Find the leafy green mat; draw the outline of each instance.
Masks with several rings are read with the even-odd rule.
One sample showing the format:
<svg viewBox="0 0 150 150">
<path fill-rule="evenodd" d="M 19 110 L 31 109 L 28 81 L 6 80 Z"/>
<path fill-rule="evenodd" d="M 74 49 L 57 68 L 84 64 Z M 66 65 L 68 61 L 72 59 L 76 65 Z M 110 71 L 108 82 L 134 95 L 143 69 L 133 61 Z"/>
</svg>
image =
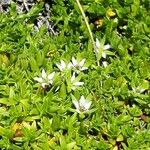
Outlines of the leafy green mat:
<svg viewBox="0 0 150 150">
<path fill-rule="evenodd" d="M 150 4 L 149 0 L 126 0 L 120 1 L 114 0 L 81 0 L 80 2 L 86 16 L 97 49 L 93 49 L 93 45 L 84 19 L 75 0 L 66 1 L 58 0 L 52 2 L 50 20 L 55 30 L 59 34 L 53 35 L 48 33 L 46 26 L 42 26 L 38 32 L 35 31 L 34 25 L 36 18 L 43 8 L 44 2 L 39 1 L 36 5 L 32 7 L 28 13 L 18 15 L 15 3 L 10 4 L 10 13 L 6 14 L 0 14 L 0 149 L 17 150 L 31 149 L 40 150 L 47 150 L 51 149 L 56 150 L 82 150 L 149 150 L 150 146 L 150 64 Z"/>
</svg>

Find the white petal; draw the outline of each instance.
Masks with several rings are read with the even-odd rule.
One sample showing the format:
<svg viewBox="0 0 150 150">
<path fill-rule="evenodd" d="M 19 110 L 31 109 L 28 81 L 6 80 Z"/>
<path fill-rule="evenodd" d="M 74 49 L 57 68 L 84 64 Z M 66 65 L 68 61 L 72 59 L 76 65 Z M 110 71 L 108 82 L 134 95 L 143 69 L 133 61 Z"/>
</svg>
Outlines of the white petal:
<svg viewBox="0 0 150 150">
<path fill-rule="evenodd" d="M 61 72 L 63 70 L 62 66 L 60 64 L 56 64 L 56 65 L 59 69 Z"/>
<path fill-rule="evenodd" d="M 79 102 L 76 100 L 74 100 L 72 101 L 77 110 L 79 110 L 80 109 Z"/>
<path fill-rule="evenodd" d="M 46 79 L 47 77 L 47 75 L 44 69 L 42 69 L 42 78 Z"/>
<path fill-rule="evenodd" d="M 84 84 L 84 82 L 76 82 L 72 84 L 75 86 L 79 86 Z"/>
<path fill-rule="evenodd" d="M 113 22 L 118 23 L 118 18 L 115 18 L 113 21 Z"/>
<path fill-rule="evenodd" d="M 48 83 L 51 84 L 54 82 L 51 80 L 49 80 Z"/>
<path fill-rule="evenodd" d="M 84 97 L 85 96 L 81 96 L 79 102 L 80 106 L 84 106 L 84 105 L 86 101 Z"/>
<path fill-rule="evenodd" d="M 96 48 L 95 47 L 94 51 L 96 55 L 97 55 L 99 51 L 98 50 L 100 49 Z"/>
<path fill-rule="evenodd" d="M 83 66 L 85 62 L 86 59 L 82 59 L 82 60 L 79 64 L 79 66 Z"/>
<path fill-rule="evenodd" d="M 48 75 L 48 79 L 51 80 L 52 80 L 55 74 L 55 72 L 52 72 L 52 73 Z"/>
<path fill-rule="evenodd" d="M 41 78 L 35 77 L 34 80 L 39 82 L 42 83 L 43 81 L 43 79 Z"/>
<path fill-rule="evenodd" d="M 106 45 L 104 45 L 103 49 L 106 50 L 110 49 L 112 47 L 108 44 Z"/>
<path fill-rule="evenodd" d="M 96 41 L 95 44 L 98 49 L 100 47 L 100 43 L 98 39 L 96 37 Z"/>
<path fill-rule="evenodd" d="M 55 91 L 56 92 L 61 88 L 58 86 Z"/>
<path fill-rule="evenodd" d="M 42 83 L 42 86 L 44 89 L 47 84 L 46 83 Z"/>
<path fill-rule="evenodd" d="M 106 53 L 104 52 L 102 52 L 102 57 L 105 58 L 106 58 Z"/>
<path fill-rule="evenodd" d="M 108 66 L 108 62 L 107 61 L 103 61 L 102 63 L 104 67 L 107 67 Z"/>
<path fill-rule="evenodd" d="M 84 105 L 85 110 L 88 110 L 90 107 L 92 103 L 91 101 L 86 101 L 86 103 Z"/>
<path fill-rule="evenodd" d="M 72 83 L 75 79 L 75 72 L 73 72 L 73 74 L 71 78 Z"/>
<path fill-rule="evenodd" d="M 62 59 L 61 62 L 61 66 L 63 69 L 66 68 L 66 65 L 64 61 Z"/>
<path fill-rule="evenodd" d="M 72 65 L 71 61 L 67 66 L 68 69 L 71 69 L 73 65 Z"/>
<path fill-rule="evenodd" d="M 75 67 L 77 64 L 78 64 L 76 59 L 73 57 L 72 58 L 72 62 Z"/>
<path fill-rule="evenodd" d="M 74 90 L 76 89 L 76 86 L 72 86 L 71 89 Z"/>
<path fill-rule="evenodd" d="M 80 101 L 80 107 L 82 107 L 86 110 L 88 110 L 90 107 L 92 102 L 85 99 L 84 96 L 81 96 Z"/>
<path fill-rule="evenodd" d="M 147 89 L 143 89 L 141 88 L 139 92 L 142 93 Z"/>
<path fill-rule="evenodd" d="M 75 71 L 78 75 L 79 74 L 81 69 L 79 70 L 76 69 Z"/>
<path fill-rule="evenodd" d="M 86 70 L 89 68 L 85 67 L 83 67 L 79 70 L 83 70 L 81 71 Z"/>
</svg>

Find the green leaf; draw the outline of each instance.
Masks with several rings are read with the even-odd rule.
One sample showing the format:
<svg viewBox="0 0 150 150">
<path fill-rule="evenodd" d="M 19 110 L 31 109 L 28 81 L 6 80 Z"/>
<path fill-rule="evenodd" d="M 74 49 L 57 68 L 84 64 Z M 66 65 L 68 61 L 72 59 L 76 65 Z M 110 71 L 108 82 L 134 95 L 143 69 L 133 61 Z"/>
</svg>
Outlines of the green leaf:
<svg viewBox="0 0 150 150">
<path fill-rule="evenodd" d="M 17 12 L 16 5 L 12 0 L 10 7 L 11 5 L 10 10 L 10 15 L 14 17 L 18 16 L 17 15 Z"/>
<path fill-rule="evenodd" d="M 59 116 L 54 115 L 52 121 L 52 126 L 51 124 L 53 131 L 54 131 L 58 130 L 60 127 L 60 120 Z"/>
<path fill-rule="evenodd" d="M 67 146 L 67 150 L 70 150 L 74 148 L 76 144 L 76 142 L 70 142 L 72 143 L 68 143 Z"/>
<path fill-rule="evenodd" d="M 30 66 L 32 71 L 38 71 L 38 66 L 36 61 L 32 56 L 30 59 Z"/>
<path fill-rule="evenodd" d="M 66 95 L 67 97 L 66 92 L 66 86 L 63 82 L 60 88 L 59 95 L 62 99 L 66 99 Z"/>
<path fill-rule="evenodd" d="M 36 60 L 38 67 L 41 67 L 43 63 L 44 59 L 44 55 L 43 52 L 38 51 L 36 55 Z"/>
<path fill-rule="evenodd" d="M 142 115 L 142 111 L 135 105 L 134 105 L 129 109 L 129 113 L 133 116 L 136 117 L 134 116 L 138 116 Z"/>
</svg>

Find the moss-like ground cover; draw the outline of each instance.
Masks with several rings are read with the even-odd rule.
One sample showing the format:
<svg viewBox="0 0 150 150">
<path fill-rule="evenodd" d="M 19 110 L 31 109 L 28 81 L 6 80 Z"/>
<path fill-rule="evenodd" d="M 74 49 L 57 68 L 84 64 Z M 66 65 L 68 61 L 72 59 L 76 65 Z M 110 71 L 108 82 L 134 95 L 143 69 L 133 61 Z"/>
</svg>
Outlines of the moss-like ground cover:
<svg viewBox="0 0 150 150">
<path fill-rule="evenodd" d="M 16 2 L 12 0 L 7 12 L 0 13 L 0 148 L 5 150 L 72 150 L 149 150 L 150 148 L 150 48 L 150 0 L 69 0 L 71 1 L 54 0 L 49 2 L 49 15 L 48 20 L 51 24 L 52 30 L 48 29 L 46 25 L 42 25 L 39 29 L 35 28 L 37 18 L 43 11 L 45 1 L 38 1 L 28 10 L 18 14 Z M 87 21 L 92 35 L 90 34 L 85 21 Z M 84 14 L 80 13 L 82 8 Z"/>
</svg>

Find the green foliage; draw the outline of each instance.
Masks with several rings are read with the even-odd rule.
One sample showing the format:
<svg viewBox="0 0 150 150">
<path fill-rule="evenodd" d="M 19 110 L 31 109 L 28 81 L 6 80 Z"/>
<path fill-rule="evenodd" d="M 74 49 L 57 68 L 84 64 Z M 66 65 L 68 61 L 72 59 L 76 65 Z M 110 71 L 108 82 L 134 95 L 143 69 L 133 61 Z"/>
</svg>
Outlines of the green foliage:
<svg viewBox="0 0 150 150">
<path fill-rule="evenodd" d="M 89 150 L 105 150 L 110 149 L 115 150 L 119 149 L 130 150 L 134 149 L 139 150 L 149 149 L 150 145 L 150 83 L 150 53 L 149 49 L 150 45 L 150 19 L 149 15 L 150 11 L 150 4 L 148 0 L 125 0 L 121 1 L 103 0 L 80 0 L 90 25 L 94 38 L 98 38 L 104 45 L 108 43 L 111 45 L 111 49 L 107 52 L 106 60 L 100 56 L 100 66 L 97 66 L 95 55 L 86 26 L 75 0 L 66 1 L 58 0 L 52 3 L 50 20 L 53 24 L 54 29 L 59 33 L 56 35 L 49 35 L 45 26 L 42 26 L 37 33 L 34 28 L 34 21 L 43 8 L 44 2 L 39 2 L 31 8 L 29 12 L 18 15 L 15 2 L 11 2 L 9 14 L 0 14 L 0 114 L 0 149 L 12 149 L 16 150 L 27 149 L 48 150 L 46 149 L 59 150 L 78 150 L 82 149 Z M 72 103 L 72 97 L 75 97 L 78 101 L 83 94 L 91 103 L 88 111 L 83 114 L 77 112 L 78 108 Z M 77 58 L 79 62 L 86 58 L 85 62 L 83 66 L 76 65 L 73 69 L 62 71 L 58 68 L 57 64 L 63 59 L 67 65 L 73 57 Z M 45 69 L 47 74 L 56 72 L 51 84 L 44 86 L 33 79 L 36 77 L 41 78 L 42 69 Z M 85 82 L 81 87 L 72 88 L 73 84 L 71 79 L 74 71 L 84 66 L 88 68 L 75 73 L 75 82 Z M 108 65 L 104 68 L 103 61 L 107 61 Z"/>
</svg>

